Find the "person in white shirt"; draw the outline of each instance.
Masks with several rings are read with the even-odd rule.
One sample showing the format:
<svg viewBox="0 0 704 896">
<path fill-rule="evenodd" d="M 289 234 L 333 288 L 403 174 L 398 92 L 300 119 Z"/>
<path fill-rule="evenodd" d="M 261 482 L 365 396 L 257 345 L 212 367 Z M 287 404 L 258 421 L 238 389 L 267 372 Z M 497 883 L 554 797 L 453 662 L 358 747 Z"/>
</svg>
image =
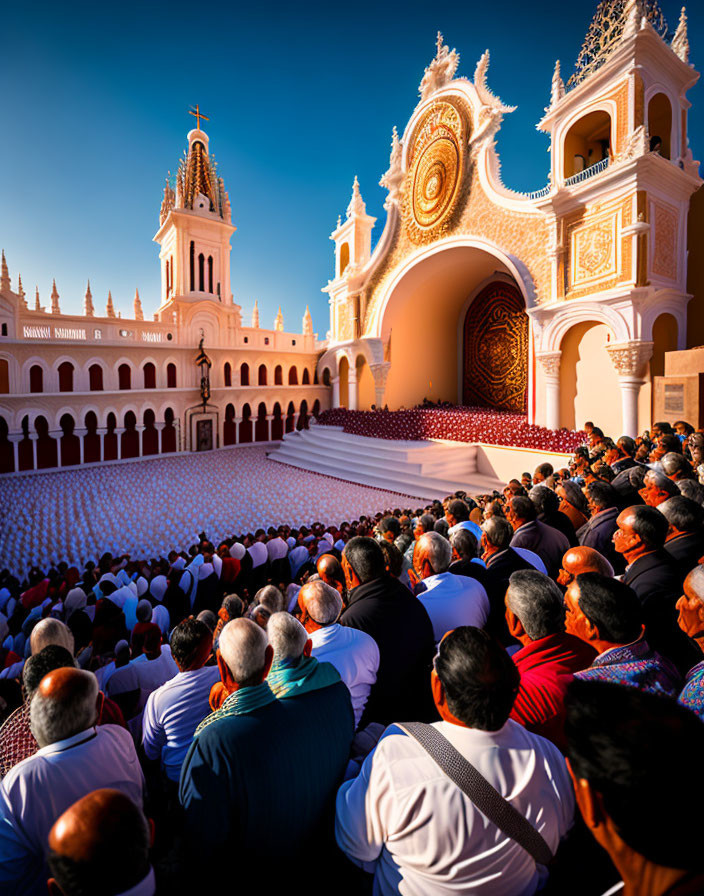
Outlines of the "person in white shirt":
<svg viewBox="0 0 704 896">
<path fill-rule="evenodd" d="M 338 845 L 353 862 L 374 873 L 374 896 L 402 893 L 406 896 L 441 896 L 461 893 L 530 896 L 546 881 L 547 873 L 518 842 L 504 833 L 475 807 L 467 795 L 445 774 L 416 739 L 392 724 L 366 759 L 357 777 L 342 784 L 337 796 L 335 833 Z M 554 745 L 508 718 L 519 687 L 519 673 L 504 649 L 483 630 L 464 625 L 442 639 L 431 676 L 434 701 L 442 720 L 432 726 L 538 831 L 553 854 L 572 824 L 575 808 L 574 794 L 563 756 Z"/>
<path fill-rule="evenodd" d="M 423 533 L 416 543 L 414 554 L 414 568 L 417 576 L 421 581 L 415 592 L 427 611 L 432 623 L 436 644 L 440 641 L 447 632 L 461 625 L 473 625 L 483 629 L 489 614 L 489 601 L 484 587 L 477 581 L 468 577 L 455 575 L 448 570 L 453 556 L 450 542 L 437 532 Z"/>
<path fill-rule="evenodd" d="M 172 657 L 169 645 L 161 645 L 161 633 L 158 627 L 153 625 L 145 635 L 143 653 L 131 661 L 145 702 L 148 696 L 160 686 L 174 677 L 179 671 L 177 666 Z"/>
<path fill-rule="evenodd" d="M 192 617 L 184 620 L 174 629 L 171 638 L 171 652 L 180 672 L 152 693 L 147 700 L 143 718 L 142 743 L 145 754 L 149 760 L 160 760 L 168 780 L 178 784 L 182 764 L 197 727 L 210 711 L 209 698 L 211 687 L 221 679 L 217 665 L 204 666 L 212 651 L 213 636 L 207 626 L 201 621 Z"/>
<path fill-rule="evenodd" d="M 86 795 L 69 807 L 54 823 L 48 837 L 49 851 L 48 860 L 52 875 L 49 885 L 50 893 L 56 896 L 79 896 L 86 893 L 113 893 L 117 896 L 153 896 L 156 890 L 155 872 L 150 864 L 149 853 L 152 838 L 150 827 L 140 807 L 118 790 L 101 788 Z"/>
<path fill-rule="evenodd" d="M 341 625 L 337 621 L 342 610 L 342 600 L 337 590 L 320 579 L 316 579 L 302 587 L 298 595 L 298 601 L 301 611 L 301 620 L 312 642 L 312 655 L 320 662 L 329 662 L 335 667 L 350 692 L 356 729 L 360 720 L 368 699 L 371 688 L 375 683 L 380 660 L 379 648 L 373 638 L 364 631 Z"/>
<path fill-rule="evenodd" d="M 43 678 L 32 700 L 30 711 L 31 728 L 40 748 L 37 753 L 19 763 L 5 776 L 0 785 L 0 890 L 3 896 L 45 894 L 48 872 L 45 862 L 48 834 L 57 817 L 78 799 L 97 788 L 108 787 L 119 790 L 141 807 L 143 799 L 144 780 L 132 739 L 126 729 L 113 725 L 96 727 L 98 684 L 93 673 L 66 667 L 52 671 Z"/>
</svg>

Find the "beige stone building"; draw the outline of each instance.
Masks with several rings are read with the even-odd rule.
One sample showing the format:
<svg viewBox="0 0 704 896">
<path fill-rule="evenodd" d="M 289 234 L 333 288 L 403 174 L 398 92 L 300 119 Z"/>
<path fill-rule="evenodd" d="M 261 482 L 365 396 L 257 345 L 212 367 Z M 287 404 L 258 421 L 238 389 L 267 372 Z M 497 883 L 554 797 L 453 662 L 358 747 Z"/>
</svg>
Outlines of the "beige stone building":
<svg viewBox="0 0 704 896">
<path fill-rule="evenodd" d="M 688 234 L 701 234 L 690 199 L 703 183 L 687 140 L 688 92 L 699 76 L 690 63 L 685 11 L 672 36 L 656 2 L 600 3 L 573 73 L 565 83 L 556 63 L 548 107 L 537 128 L 550 136 L 550 166 L 546 186 L 529 195 L 512 192 L 502 182 L 495 141 L 503 116 L 511 111 L 488 86 L 489 52 L 480 58 L 472 80 L 456 76 L 460 56 L 438 37 L 437 55 L 424 72 L 418 104 L 400 138 L 394 129 L 389 169 L 380 182 L 388 191 L 386 224 L 372 254 L 373 218 L 367 215 L 357 184 L 347 217 L 331 234 L 336 246 L 336 274 L 325 288 L 330 298 L 331 340 L 317 368 L 333 386 L 333 405 L 411 407 L 425 398 L 527 412 L 530 421 L 553 428 L 574 428 L 591 418 L 612 434 L 636 434 L 651 423 L 654 378 L 663 373 L 665 352 L 688 347 L 688 332 L 702 334 L 692 321 L 704 321 L 704 271 L 699 263 L 700 283 L 688 283 Z"/>
</svg>

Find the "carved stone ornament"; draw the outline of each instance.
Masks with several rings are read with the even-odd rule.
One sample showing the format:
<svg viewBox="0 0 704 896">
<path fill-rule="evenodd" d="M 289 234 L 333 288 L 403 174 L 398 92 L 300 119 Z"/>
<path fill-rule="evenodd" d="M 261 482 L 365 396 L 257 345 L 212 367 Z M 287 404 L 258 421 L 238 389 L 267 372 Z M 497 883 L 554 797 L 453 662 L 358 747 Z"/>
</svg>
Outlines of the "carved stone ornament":
<svg viewBox="0 0 704 896">
<path fill-rule="evenodd" d="M 438 31 L 436 42 L 437 49 L 435 59 L 425 68 L 424 75 L 420 84 L 419 89 L 421 100 L 425 100 L 453 79 L 459 64 L 460 56 L 454 48 L 451 52 L 448 46 L 444 44 L 442 34 Z"/>
<path fill-rule="evenodd" d="M 462 151 L 464 126 L 459 112 L 455 106 L 446 102 L 440 102 L 433 105 L 419 122 L 409 164 L 404 204 L 404 211 L 409 237 L 415 243 L 425 243 L 433 240 L 444 230 L 456 206 L 464 169 Z"/>
<path fill-rule="evenodd" d="M 541 353 L 536 355 L 537 359 L 541 364 L 546 375 L 550 377 L 555 377 L 559 376 L 561 360 L 561 351 L 551 352 Z"/>
<path fill-rule="evenodd" d="M 390 204 L 397 201 L 401 198 L 404 179 L 404 172 L 402 162 L 402 144 L 398 137 L 397 129 L 394 125 L 392 136 L 390 159 L 388 169 L 379 181 L 379 185 L 388 190 L 389 194 L 385 203 L 385 208 L 388 210 Z"/>
<path fill-rule="evenodd" d="M 653 347 L 653 342 L 637 341 L 622 343 L 617 343 L 606 346 L 608 352 L 618 375 L 626 377 L 641 377 L 645 372 L 646 366 L 652 355 Z"/>
<path fill-rule="evenodd" d="M 630 134 L 623 148 L 614 158 L 612 164 L 620 163 L 630 161 L 635 158 L 646 155 L 650 150 L 650 141 L 647 129 L 644 125 L 641 125 Z"/>
</svg>

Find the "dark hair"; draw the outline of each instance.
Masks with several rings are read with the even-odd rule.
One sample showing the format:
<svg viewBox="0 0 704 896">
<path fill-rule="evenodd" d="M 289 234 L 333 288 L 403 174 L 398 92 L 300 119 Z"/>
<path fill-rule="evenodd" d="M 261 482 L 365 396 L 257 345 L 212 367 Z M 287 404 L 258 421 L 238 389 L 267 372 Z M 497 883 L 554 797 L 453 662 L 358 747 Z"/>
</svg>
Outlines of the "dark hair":
<svg viewBox="0 0 704 896">
<path fill-rule="evenodd" d="M 204 639 L 212 637 L 212 633 L 208 626 L 201 620 L 197 618 L 190 617 L 185 619 L 176 626 L 171 634 L 170 645 L 173 658 L 181 669 L 186 667 L 198 650 Z"/>
<path fill-rule="evenodd" d="M 546 479 L 553 475 L 554 471 L 553 465 L 547 462 L 545 462 L 537 467 L 535 472 L 543 476 L 544 479 Z"/>
<path fill-rule="evenodd" d="M 451 501 L 448 507 L 448 512 L 455 518 L 456 522 L 468 521 L 470 516 L 470 512 L 468 504 L 463 499 L 456 499 Z"/>
<path fill-rule="evenodd" d="M 704 865 L 700 829 L 682 809 L 684 804 L 699 805 L 704 797 L 704 780 L 701 775 L 683 775 L 682 764 L 686 757 L 700 756 L 704 747 L 704 726 L 694 713 L 672 700 L 632 688 L 609 683 L 580 681 L 575 679 L 567 690 L 565 732 L 570 763 L 577 779 L 586 779 L 602 800 L 604 809 L 627 845 L 653 863 L 672 868 L 698 870 Z M 669 819 L 666 825 L 653 824 L 654 817 Z"/>
<path fill-rule="evenodd" d="M 657 509 L 664 515 L 670 525 L 683 532 L 693 532 L 701 528 L 704 523 L 704 508 L 697 502 L 682 495 L 669 498 L 660 504 Z"/>
<path fill-rule="evenodd" d="M 670 423 L 665 421 L 657 421 L 652 424 L 652 429 L 658 428 L 663 434 L 670 434 L 674 432 Z"/>
<path fill-rule="evenodd" d="M 559 509 L 560 499 L 554 491 L 546 486 L 540 484 L 530 488 L 529 497 L 535 507 L 538 514 L 547 514 L 555 512 Z"/>
<path fill-rule="evenodd" d="M 75 666 L 75 661 L 69 650 L 62 646 L 52 644 L 46 646 L 42 650 L 28 658 L 24 665 L 22 673 L 22 680 L 25 692 L 29 696 L 34 693 L 45 676 L 56 669 Z"/>
<path fill-rule="evenodd" d="M 398 519 L 393 516 L 386 516 L 378 523 L 379 532 L 383 534 L 388 531 L 392 532 L 395 539 L 400 533 L 400 524 Z"/>
<path fill-rule="evenodd" d="M 589 497 L 594 505 L 600 510 L 618 506 L 619 502 L 619 495 L 616 489 L 610 483 L 597 480 L 587 484 L 585 488 Z"/>
<path fill-rule="evenodd" d="M 437 520 L 434 525 L 433 530 L 441 535 L 445 538 L 448 538 L 449 526 L 448 521 L 444 518 Z"/>
<path fill-rule="evenodd" d="M 604 436 L 603 430 L 599 427 L 593 426 L 592 431 L 592 435 L 595 435 L 600 438 Z"/>
<path fill-rule="evenodd" d="M 536 519 L 537 513 L 535 506 L 529 497 L 514 496 L 510 500 L 510 504 L 516 516 L 520 519 L 530 522 Z"/>
<path fill-rule="evenodd" d="M 631 517 L 633 530 L 647 546 L 654 549 L 661 548 L 665 542 L 669 527 L 668 521 L 657 508 L 646 505 L 635 505 L 628 508 L 628 513 Z"/>
<path fill-rule="evenodd" d="M 668 453 L 682 453 L 682 444 L 678 436 L 671 432 L 662 435 L 658 440 L 660 447 L 665 448 Z"/>
<path fill-rule="evenodd" d="M 403 568 L 403 556 L 398 548 L 394 544 L 385 540 L 379 543 L 385 558 L 385 565 L 389 567 L 389 572 L 393 577 L 397 578 L 401 575 Z"/>
<path fill-rule="evenodd" d="M 617 441 L 617 446 L 627 455 L 634 458 L 637 448 L 636 443 L 634 439 L 628 436 L 621 436 Z"/>
<path fill-rule="evenodd" d="M 419 524 L 423 532 L 428 532 L 434 530 L 435 518 L 432 513 L 423 513 L 419 518 Z"/>
<path fill-rule="evenodd" d="M 476 537 L 473 532 L 465 528 L 460 528 L 450 536 L 451 545 L 462 559 L 472 559 L 477 557 L 478 549 L 478 542 Z"/>
<path fill-rule="evenodd" d="M 385 574 L 385 558 L 380 546 L 373 538 L 362 536 L 355 536 L 349 540 L 342 554 L 347 560 L 358 579 L 363 584 L 381 577 Z"/>
<path fill-rule="evenodd" d="M 518 669 L 503 647 L 483 630 L 472 626 L 462 626 L 453 630 L 442 639 L 435 662 L 435 670 L 443 686 L 450 712 L 469 727 L 495 732 L 505 724 L 513 707 L 518 691 L 520 680 Z"/>
<path fill-rule="evenodd" d="M 627 644 L 636 640 L 641 635 L 642 615 L 642 608 L 636 593 L 627 585 L 616 579 L 592 572 L 579 574 L 576 578 L 576 583 L 579 589 L 579 607 L 592 624 L 597 627 L 601 639 L 618 644 Z"/>
</svg>

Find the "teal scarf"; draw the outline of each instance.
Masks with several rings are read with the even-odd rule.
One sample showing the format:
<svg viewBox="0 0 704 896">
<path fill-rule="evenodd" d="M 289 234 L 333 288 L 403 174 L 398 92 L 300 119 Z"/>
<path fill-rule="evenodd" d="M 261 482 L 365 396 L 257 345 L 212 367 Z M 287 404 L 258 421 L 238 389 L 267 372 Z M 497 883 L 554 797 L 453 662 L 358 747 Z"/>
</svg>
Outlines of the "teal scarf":
<svg viewBox="0 0 704 896">
<path fill-rule="evenodd" d="M 275 697 L 279 699 L 293 697 L 334 684 L 342 679 L 333 665 L 327 662 L 320 663 L 315 657 L 303 657 L 296 665 L 292 665 L 290 661 L 275 661 L 267 678 L 268 683 Z"/>
<path fill-rule="evenodd" d="M 194 733 L 197 735 L 210 724 L 223 718 L 240 715 L 246 715 L 274 701 L 275 697 L 267 681 L 265 681 L 258 685 L 240 689 L 229 695 L 220 708 L 213 712 L 202 721 Z"/>
</svg>

